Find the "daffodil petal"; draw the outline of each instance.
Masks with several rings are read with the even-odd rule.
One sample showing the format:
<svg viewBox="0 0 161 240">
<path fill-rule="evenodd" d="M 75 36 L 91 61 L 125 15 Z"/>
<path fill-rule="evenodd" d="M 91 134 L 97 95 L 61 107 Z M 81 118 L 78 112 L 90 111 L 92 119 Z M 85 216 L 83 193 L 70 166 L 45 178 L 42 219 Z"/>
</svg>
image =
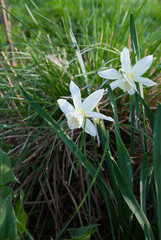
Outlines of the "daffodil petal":
<svg viewBox="0 0 161 240">
<path fill-rule="evenodd" d="M 86 114 L 86 117 L 89 117 L 102 119 L 110 121 L 115 121 L 110 117 L 108 117 L 103 114 L 96 112 L 88 112 L 90 113 Z"/>
<path fill-rule="evenodd" d="M 75 108 L 80 108 L 81 104 L 81 95 L 79 87 L 72 81 L 70 83 L 70 93 L 71 91 L 73 101 Z"/>
<path fill-rule="evenodd" d="M 125 47 L 121 53 L 120 59 L 121 61 L 122 71 L 128 74 L 132 73 L 131 72 L 131 64 L 129 55 L 129 51 L 127 47 Z"/>
<path fill-rule="evenodd" d="M 86 119 L 85 126 L 85 132 L 91 135 L 91 136 L 95 137 L 97 133 L 96 128 L 96 126 L 88 119 Z"/>
<path fill-rule="evenodd" d="M 131 95 L 133 95 L 135 92 L 135 90 L 133 89 L 127 92 Z"/>
<path fill-rule="evenodd" d="M 137 82 L 143 84 L 146 86 L 154 86 L 158 83 L 156 83 L 151 80 L 147 78 L 141 77 L 139 77 L 134 80 Z"/>
<path fill-rule="evenodd" d="M 125 92 L 127 91 L 131 96 L 135 91 L 131 85 L 126 81 L 122 83 L 122 85 L 121 83 L 119 87 Z"/>
<path fill-rule="evenodd" d="M 113 90 L 118 87 L 121 86 L 119 85 L 125 81 L 122 77 L 122 79 L 117 79 L 119 80 L 114 81 L 111 83 L 110 84 L 111 89 Z"/>
<path fill-rule="evenodd" d="M 87 97 L 84 101 L 81 106 L 81 109 L 84 113 L 86 116 L 86 113 L 91 112 L 101 99 L 103 96 L 104 91 L 105 90 L 101 89 L 99 90 L 98 90 L 93 93 Z"/>
<path fill-rule="evenodd" d="M 102 71 L 98 72 L 98 75 L 103 78 L 106 79 L 117 79 L 121 77 L 121 75 L 118 71 L 113 68 L 109 68 L 109 69 Z"/>
<path fill-rule="evenodd" d="M 74 107 L 67 101 L 63 99 L 58 99 L 57 101 L 61 110 L 65 115 L 74 110 Z"/>
<path fill-rule="evenodd" d="M 150 56 L 147 56 L 137 62 L 132 69 L 132 73 L 134 77 L 140 76 L 142 75 L 148 70 L 152 63 L 153 59 L 153 55 L 148 55 Z"/>
</svg>

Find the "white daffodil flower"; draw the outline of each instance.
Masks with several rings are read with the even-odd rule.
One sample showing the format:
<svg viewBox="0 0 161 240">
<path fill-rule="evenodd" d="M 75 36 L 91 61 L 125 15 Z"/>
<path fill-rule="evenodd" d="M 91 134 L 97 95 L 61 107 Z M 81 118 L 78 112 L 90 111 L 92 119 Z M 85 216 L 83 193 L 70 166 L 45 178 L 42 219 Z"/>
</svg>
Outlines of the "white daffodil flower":
<svg viewBox="0 0 161 240">
<path fill-rule="evenodd" d="M 132 67 L 129 55 L 129 49 L 125 47 L 121 53 L 120 59 L 121 61 L 121 69 L 118 71 L 113 68 L 110 68 L 106 70 L 98 72 L 98 75 L 103 78 L 111 80 L 117 80 L 110 84 L 110 86 L 112 90 L 118 87 L 119 87 L 125 92 L 127 91 L 130 95 L 134 94 L 136 90 L 137 91 L 135 82 L 137 82 L 146 86 L 152 86 L 156 85 L 156 83 L 147 78 L 141 76 L 149 69 L 151 65 L 153 60 L 153 56 L 151 55 L 147 56 L 140 60 Z"/>
<path fill-rule="evenodd" d="M 95 125 L 87 118 L 97 118 L 106 120 L 111 121 L 115 121 L 110 117 L 108 117 L 103 114 L 93 111 L 93 110 L 103 96 L 104 91 L 103 89 L 99 90 L 96 91 L 89 96 L 82 102 L 81 99 L 81 95 L 79 87 L 72 81 L 71 80 L 70 87 L 70 91 L 72 96 L 73 104 L 74 102 L 74 107 L 67 101 L 63 99 L 58 99 L 57 101 L 61 110 L 65 115 L 67 118 L 68 125 L 70 129 L 80 128 L 84 128 L 84 124 L 85 126 L 85 132 L 95 137 L 97 135 L 97 131 Z"/>
</svg>

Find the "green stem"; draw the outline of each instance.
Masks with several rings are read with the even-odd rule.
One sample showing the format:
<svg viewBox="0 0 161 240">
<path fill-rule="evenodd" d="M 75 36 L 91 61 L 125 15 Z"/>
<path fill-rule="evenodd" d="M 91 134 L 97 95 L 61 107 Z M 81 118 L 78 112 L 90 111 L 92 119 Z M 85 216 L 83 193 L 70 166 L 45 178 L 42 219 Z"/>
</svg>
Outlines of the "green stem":
<svg viewBox="0 0 161 240">
<path fill-rule="evenodd" d="M 84 140 L 84 148 L 85 162 L 86 177 L 87 187 L 88 190 L 89 188 L 90 183 L 89 185 L 89 179 L 88 164 L 86 154 L 86 144 Z M 89 215 L 89 219 L 91 225 L 91 218 L 92 220 L 91 213 L 91 206 L 90 195 L 90 191 L 88 194 L 88 201 Z"/>
<path fill-rule="evenodd" d="M 82 137 L 81 138 L 80 149 L 78 161 L 77 168 L 76 169 L 78 173 L 79 168 L 81 155 L 83 147 L 83 144 L 85 136 L 85 129 L 86 121 L 86 117 L 85 119 L 83 129 Z"/>
<path fill-rule="evenodd" d="M 135 113 L 134 115 L 135 103 L 134 105 L 135 99 L 133 94 L 131 97 L 130 95 L 130 110 L 131 126 L 131 156 L 134 157 L 135 151 L 135 131 L 134 127 Z"/>
<path fill-rule="evenodd" d="M 145 110 L 143 104 L 142 106 L 143 122 L 143 130 L 145 134 L 145 135 L 141 137 L 144 139 L 144 153 L 143 160 L 141 166 L 140 183 L 140 195 L 141 207 L 146 215 L 146 198 L 147 186 L 148 164 L 147 146 L 147 144 L 146 129 L 145 114 Z"/>
<path fill-rule="evenodd" d="M 119 124 L 119 121 L 118 116 L 117 107 L 113 92 L 111 89 L 110 85 L 108 83 L 107 89 L 108 87 L 108 92 L 112 108 L 114 115 L 114 117 L 116 125 L 117 130 L 120 136 Z"/>
</svg>

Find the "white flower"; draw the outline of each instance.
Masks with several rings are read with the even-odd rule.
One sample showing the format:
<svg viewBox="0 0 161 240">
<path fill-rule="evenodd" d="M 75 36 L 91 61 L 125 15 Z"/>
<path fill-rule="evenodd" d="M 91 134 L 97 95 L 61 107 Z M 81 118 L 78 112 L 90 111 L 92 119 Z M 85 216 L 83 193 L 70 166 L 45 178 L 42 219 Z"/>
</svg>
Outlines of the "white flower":
<svg viewBox="0 0 161 240">
<path fill-rule="evenodd" d="M 63 99 L 60 99 L 56 102 L 58 102 L 60 108 L 67 118 L 68 125 L 70 129 L 80 128 L 85 126 L 85 132 L 95 137 L 97 133 L 97 131 L 95 125 L 87 118 L 97 118 L 106 120 L 111 121 L 115 121 L 110 117 L 108 117 L 103 114 L 96 112 L 92 111 L 101 99 L 103 95 L 104 91 L 103 89 L 99 90 L 96 91 L 89 96 L 82 102 L 81 99 L 81 95 L 79 87 L 72 81 L 71 80 L 70 86 L 70 90 L 72 97 L 74 105 L 74 107 L 67 101 Z"/>
<path fill-rule="evenodd" d="M 140 60 L 132 67 L 131 65 L 128 48 L 125 47 L 121 53 L 120 59 L 121 61 L 121 69 L 118 71 L 112 68 L 110 68 L 106 70 L 98 72 L 98 75 L 103 78 L 113 80 L 117 79 L 116 80 L 110 84 L 112 90 L 118 87 L 119 87 L 125 92 L 127 91 L 130 95 L 134 94 L 136 90 L 137 91 L 135 82 L 148 86 L 152 86 L 156 85 L 156 83 L 147 78 L 142 77 L 142 76 L 148 69 L 151 65 L 153 60 L 153 56 L 151 55 L 147 56 Z"/>
</svg>

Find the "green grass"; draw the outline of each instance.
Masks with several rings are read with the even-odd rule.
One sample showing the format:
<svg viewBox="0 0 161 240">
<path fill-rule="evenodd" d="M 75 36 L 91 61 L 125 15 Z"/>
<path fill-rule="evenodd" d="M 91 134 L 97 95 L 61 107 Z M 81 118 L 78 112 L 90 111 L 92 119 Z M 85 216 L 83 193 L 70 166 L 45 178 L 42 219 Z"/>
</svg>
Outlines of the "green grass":
<svg viewBox="0 0 161 240">
<path fill-rule="evenodd" d="M 18 195 L 21 189 L 25 192 L 24 203 L 25 209 L 28 214 L 27 227 L 35 239 L 64 239 L 70 237 L 65 227 L 76 228 L 93 224 L 99 224 L 98 229 L 94 234 L 94 239 L 161 239 L 160 230 L 160 191 L 158 190 L 159 174 L 158 160 L 160 156 L 160 145 L 153 144 L 150 140 L 158 143 L 159 135 L 156 131 L 159 127 L 160 111 L 160 104 L 156 115 L 157 101 L 161 101 L 160 94 L 160 77 L 161 27 L 160 2 L 156 0 L 146 1 L 114 1 L 110 0 L 92 1 L 79 0 L 79 1 L 59 0 L 38 1 L 22 0 L 18 5 L 16 0 L 10 0 L 8 17 L 11 25 L 11 38 L 14 51 L 11 54 L 11 47 L 8 43 L 3 23 L 1 23 L 1 38 L 0 108 L 0 140 L 1 148 L 8 153 L 11 159 L 14 172 L 21 183 L 12 183 L 11 186 Z M 86 135 L 82 138 L 82 132 L 79 128 L 73 132 L 69 129 L 65 118 L 57 106 L 57 100 L 63 97 L 72 103 L 70 97 L 69 84 L 72 79 L 81 89 L 82 98 L 86 98 L 89 93 L 100 88 L 108 88 L 108 92 L 99 105 L 99 111 L 115 119 L 115 126 L 106 122 L 100 122 L 98 130 L 101 142 L 99 147 L 97 140 Z M 98 70 L 105 66 L 120 69 L 120 53 L 125 46 L 131 48 L 131 61 L 135 63 L 136 54 L 141 58 L 152 53 L 154 57 L 152 67 L 143 75 L 158 83 L 156 87 L 144 89 L 144 99 L 137 95 L 132 100 L 119 89 L 111 91 L 109 84 L 97 75 Z M 76 50 L 71 37 L 71 30 L 76 40 Z M 131 12 L 135 17 L 130 19 Z M 87 88 L 87 80 L 89 84 Z"/>
</svg>

